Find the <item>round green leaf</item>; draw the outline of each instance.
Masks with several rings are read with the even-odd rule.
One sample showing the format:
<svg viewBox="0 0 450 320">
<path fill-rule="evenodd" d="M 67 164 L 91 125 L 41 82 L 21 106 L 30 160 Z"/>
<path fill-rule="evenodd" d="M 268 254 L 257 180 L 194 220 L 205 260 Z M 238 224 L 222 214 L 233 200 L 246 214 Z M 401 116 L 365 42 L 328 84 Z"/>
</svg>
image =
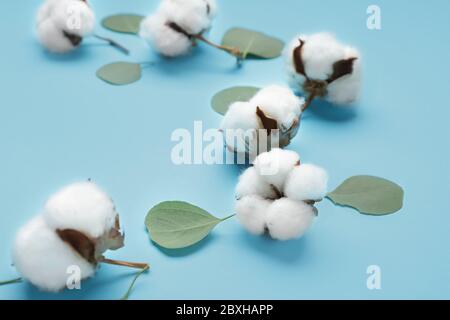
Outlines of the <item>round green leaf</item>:
<svg viewBox="0 0 450 320">
<path fill-rule="evenodd" d="M 140 25 L 142 21 L 145 17 L 139 15 L 131 14 L 119 14 L 111 16 L 105 18 L 102 22 L 102 26 L 112 31 L 123 33 L 136 34 L 140 31 Z"/>
<path fill-rule="evenodd" d="M 138 81 L 141 77 L 141 68 L 140 64 L 135 63 L 121 62 L 117 62 L 108 64 L 99 69 L 96 74 L 98 78 L 103 80 L 108 83 L 115 85 L 123 85 L 132 83 Z"/>
<path fill-rule="evenodd" d="M 158 204 L 150 210 L 146 218 L 145 223 L 150 235 L 151 239 L 159 245 L 165 248 L 172 249 L 178 249 L 190 246 L 200 241 L 206 237 L 215 226 L 223 220 L 217 218 L 200 208 L 185 202 L 175 201 L 170 201 Z"/>
<path fill-rule="evenodd" d="M 328 194 L 328 198 L 338 205 L 347 206 L 357 209 L 361 214 L 376 215 L 385 215 L 394 213 L 400 210 L 403 205 L 404 191 L 400 186 L 392 182 L 382 178 L 370 176 L 355 176 L 346 180 L 335 190 Z"/>
<path fill-rule="evenodd" d="M 221 91 L 214 95 L 211 102 L 213 109 L 220 114 L 224 115 L 227 111 L 229 107 L 232 103 L 240 101 L 243 102 L 249 101 L 260 89 L 260 88 L 248 86 L 238 86 L 236 87 L 232 87 Z"/>
<path fill-rule="evenodd" d="M 282 53 L 284 46 L 284 42 L 281 40 L 256 31 L 242 28 L 231 28 L 224 36 L 222 40 L 222 45 L 226 46 L 239 48 L 244 54 L 245 57 L 247 55 L 259 58 L 269 59 L 279 57 Z"/>
</svg>

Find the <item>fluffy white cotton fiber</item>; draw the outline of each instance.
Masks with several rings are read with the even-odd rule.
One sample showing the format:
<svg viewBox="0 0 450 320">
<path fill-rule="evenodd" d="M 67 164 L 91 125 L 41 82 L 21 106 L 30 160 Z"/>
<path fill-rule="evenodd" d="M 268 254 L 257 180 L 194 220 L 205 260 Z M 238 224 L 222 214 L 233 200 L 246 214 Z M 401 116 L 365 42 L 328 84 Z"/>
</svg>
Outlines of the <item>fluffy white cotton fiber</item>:
<svg viewBox="0 0 450 320">
<path fill-rule="evenodd" d="M 327 83 L 325 95 L 321 96 L 333 104 L 344 105 L 354 102 L 358 98 L 361 85 L 361 58 L 359 52 L 353 48 L 339 43 L 334 36 L 328 33 L 319 33 L 311 35 L 302 35 L 295 37 L 285 51 L 288 73 L 291 85 L 296 89 L 299 89 L 306 94 L 310 94 L 304 86 L 307 79 L 314 81 L 321 81 Z M 349 59 L 353 59 L 351 65 L 350 72 L 336 79 L 332 79 L 335 64 Z M 299 71 L 298 63 L 301 62 L 303 71 Z"/>
<path fill-rule="evenodd" d="M 68 186 L 62 189 L 49 198 L 44 207 L 43 214 L 46 221 L 49 226 L 54 229 L 73 229 L 81 232 L 93 238 L 98 238 L 114 227 L 117 215 L 114 204 L 107 194 L 102 191 L 97 185 L 92 182 L 80 182 Z"/>
<path fill-rule="evenodd" d="M 327 181 L 328 177 L 325 171 L 317 166 L 300 164 L 300 157 L 295 152 L 278 149 L 274 149 L 269 152 L 261 154 L 256 158 L 254 166 L 249 168 L 240 176 L 236 191 L 237 200 L 236 205 L 236 214 L 238 219 L 245 228 L 253 234 L 263 234 L 266 230 L 272 238 L 280 240 L 289 240 L 303 236 L 312 223 L 317 212 L 313 205 L 315 201 L 319 201 L 326 195 Z M 275 165 L 279 170 L 272 170 Z"/>
<path fill-rule="evenodd" d="M 296 167 L 292 170 L 287 178 L 285 189 L 286 196 L 292 199 L 300 201 L 305 201 L 309 200 L 320 201 L 325 197 L 327 192 L 328 178 L 327 172 L 323 169 L 317 166 L 310 164 L 303 164 Z"/>
<path fill-rule="evenodd" d="M 143 39 L 147 40 L 156 51 L 165 56 L 172 57 L 183 55 L 189 52 L 193 44 L 192 40 L 192 36 L 203 33 L 209 29 L 217 10 L 217 8 L 215 0 L 162 0 L 157 10 L 152 14 L 142 21 L 140 31 L 140 35 Z"/>
<path fill-rule="evenodd" d="M 256 171 L 263 181 L 276 187 L 278 190 L 282 191 L 288 174 L 290 173 L 295 166 L 300 164 L 300 160 L 299 156 L 296 152 L 288 150 L 284 150 L 276 148 L 268 152 L 263 153 L 256 158 L 254 162 L 254 167 Z"/>
<path fill-rule="evenodd" d="M 237 199 L 247 196 L 256 194 L 261 196 L 267 199 L 274 199 L 278 196 L 272 186 L 264 180 L 263 180 L 254 167 L 250 167 L 242 173 L 239 179 L 235 192 Z"/>
<path fill-rule="evenodd" d="M 304 100 L 294 95 L 292 91 L 288 88 L 276 85 L 272 85 L 261 89 L 249 102 L 238 102 L 231 104 L 222 121 L 221 130 L 224 132 L 225 140 L 228 149 L 239 153 L 247 153 L 255 156 L 259 153 L 269 150 L 270 146 L 279 147 L 287 146 L 298 131 L 300 120 L 301 111 Z M 268 118 L 273 123 L 273 127 L 267 129 L 267 124 L 263 121 Z M 267 143 L 261 142 L 264 133 L 269 144 L 269 148 L 265 147 Z M 233 139 L 228 137 L 238 136 L 237 142 Z M 259 149 L 263 149 L 258 151 L 258 143 L 262 144 Z M 279 132 L 271 132 L 276 128 Z"/>
<path fill-rule="evenodd" d="M 104 251 L 117 249 L 123 246 L 123 236 L 120 230 L 119 219 L 112 201 L 98 186 L 91 182 L 82 182 L 70 185 L 62 189 L 52 196 L 47 201 L 41 214 L 22 227 L 17 234 L 13 249 L 13 259 L 19 273 L 33 284 L 43 290 L 48 291 L 58 291 L 64 289 L 69 276 L 68 267 L 74 266 L 80 268 L 82 280 L 94 274 L 97 264 L 102 259 Z"/>
<path fill-rule="evenodd" d="M 95 23 L 95 16 L 92 10 L 86 2 L 79 0 L 47 0 L 40 8 L 37 13 L 36 24 L 38 39 L 43 46 L 51 52 L 60 53 L 66 53 L 78 47 L 84 37 L 88 35 L 93 31 Z"/>
<path fill-rule="evenodd" d="M 235 209 L 237 213 L 238 211 L 237 217 L 240 223 L 251 233 L 256 235 L 260 235 L 264 233 L 266 228 L 266 214 L 268 209 L 272 202 L 258 195 L 249 195 L 237 200 Z"/>
<path fill-rule="evenodd" d="M 287 131 L 295 125 L 298 125 L 300 115 L 302 106 L 304 103 L 304 99 L 298 97 L 289 89 L 285 87 L 277 85 L 271 85 L 260 90 L 251 100 L 252 104 L 261 108 L 267 116 L 278 121 L 280 131 Z"/>
<path fill-rule="evenodd" d="M 314 208 L 310 205 L 306 204 L 305 202 L 292 200 L 288 198 L 281 198 L 281 199 L 274 201 L 269 207 L 267 211 L 267 217 L 266 221 L 268 230 L 271 237 L 275 239 L 284 241 L 297 238 L 302 237 L 309 228 L 314 220 L 315 214 Z"/>
<path fill-rule="evenodd" d="M 95 267 L 78 254 L 66 243 L 61 240 L 52 228 L 49 227 L 42 216 L 38 216 L 29 222 L 19 230 L 14 243 L 13 252 L 13 262 L 18 271 L 23 277 L 34 285 L 45 291 L 57 292 L 65 288 L 68 277 L 67 269 L 71 266 L 76 266 L 80 268 L 82 280 L 93 275 L 95 271 Z"/>
<path fill-rule="evenodd" d="M 146 19 L 142 21 L 140 32 L 140 36 L 149 42 L 157 52 L 165 56 L 174 57 L 186 54 L 192 48 L 192 41 L 183 34 L 172 29 L 166 24 L 167 20 L 162 14 L 156 14 L 146 18 Z"/>
<path fill-rule="evenodd" d="M 248 102 L 235 102 L 230 106 L 221 123 L 221 130 L 223 131 L 226 144 L 230 150 L 242 153 L 252 153 L 253 149 L 255 149 L 257 142 L 258 129 L 260 129 L 260 124 L 256 114 L 256 106 Z"/>
</svg>

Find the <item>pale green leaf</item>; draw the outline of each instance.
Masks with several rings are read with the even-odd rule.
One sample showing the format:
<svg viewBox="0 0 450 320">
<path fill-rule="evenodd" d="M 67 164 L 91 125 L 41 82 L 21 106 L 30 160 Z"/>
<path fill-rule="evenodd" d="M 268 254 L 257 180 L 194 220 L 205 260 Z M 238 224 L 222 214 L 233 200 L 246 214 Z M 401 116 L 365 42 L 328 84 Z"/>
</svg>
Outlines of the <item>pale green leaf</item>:
<svg viewBox="0 0 450 320">
<path fill-rule="evenodd" d="M 355 176 L 348 179 L 326 197 L 330 199 L 336 204 L 344 206 L 348 206 L 357 209 L 361 214 L 376 215 L 385 215 L 394 213 L 400 210 L 403 205 L 404 191 L 400 186 L 392 182 L 382 178 L 370 176 Z"/>
<path fill-rule="evenodd" d="M 224 220 L 219 219 L 202 209 L 198 207 L 185 202 L 175 201 L 171 201 L 158 204 L 150 210 L 146 218 L 145 223 L 148 230 L 153 241 L 164 248 L 173 249 L 178 249 L 188 247 L 204 239 L 217 224 Z"/>
<path fill-rule="evenodd" d="M 141 77 L 141 65 L 136 63 L 120 62 L 116 62 L 114 63 L 108 64 L 99 69 L 96 74 L 98 78 L 103 80 L 108 83 L 115 85 L 124 85 L 132 83 L 138 81 Z"/>
<path fill-rule="evenodd" d="M 248 86 L 238 86 L 223 90 L 214 95 L 211 102 L 213 109 L 220 114 L 224 115 L 227 111 L 229 107 L 232 103 L 240 101 L 241 102 L 245 102 L 250 100 L 260 89 L 260 88 Z"/>
<path fill-rule="evenodd" d="M 257 31 L 241 28 L 231 28 L 224 36 L 222 40 L 222 45 L 229 47 L 236 47 L 238 48 L 247 55 L 259 58 L 268 59 L 279 57 L 282 53 L 284 46 L 284 42 L 281 40 Z"/>
<path fill-rule="evenodd" d="M 102 26 L 112 31 L 123 33 L 136 34 L 139 32 L 141 22 L 145 17 L 139 15 L 131 14 L 120 14 L 111 16 L 105 18 L 102 22 Z"/>
</svg>

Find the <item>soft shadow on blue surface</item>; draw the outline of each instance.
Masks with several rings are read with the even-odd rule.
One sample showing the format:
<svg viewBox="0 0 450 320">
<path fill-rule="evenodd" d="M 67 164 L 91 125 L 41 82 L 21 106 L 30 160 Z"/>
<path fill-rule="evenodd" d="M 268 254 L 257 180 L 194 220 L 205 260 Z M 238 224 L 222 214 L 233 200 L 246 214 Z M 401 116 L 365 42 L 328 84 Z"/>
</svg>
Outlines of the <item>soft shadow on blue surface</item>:
<svg viewBox="0 0 450 320">
<path fill-rule="evenodd" d="M 244 244 L 248 245 L 252 249 L 264 255 L 282 262 L 288 264 L 300 263 L 308 245 L 308 237 L 306 236 L 299 239 L 287 241 L 278 241 L 271 239 L 269 235 L 259 236 L 255 236 L 250 234 L 243 229 L 239 236 Z"/>
<path fill-rule="evenodd" d="M 132 269 L 128 269 L 122 268 L 124 272 L 117 274 L 110 274 L 107 276 L 99 270 L 94 277 L 81 281 L 82 288 L 79 290 L 64 290 L 58 293 L 50 293 L 41 291 L 30 283 L 26 282 L 23 284 L 24 288 L 24 299 L 41 300 L 51 300 L 55 299 L 60 300 L 83 300 L 98 299 L 99 292 L 105 289 L 108 285 L 113 285 L 117 282 L 122 281 L 127 284 L 123 284 L 123 293 L 124 295 L 128 287 L 127 279 L 131 283 L 137 271 Z M 109 298 L 114 300 L 121 299 L 120 292 L 114 291 L 119 296 Z M 143 275 L 144 276 L 148 274 L 152 271 L 150 270 Z"/>
<path fill-rule="evenodd" d="M 324 100 L 320 99 L 315 99 L 306 112 L 308 116 L 309 115 L 313 115 L 317 117 L 326 121 L 335 122 L 344 122 L 356 120 L 357 116 L 358 105 L 342 106 L 337 106 L 330 103 Z"/>
<path fill-rule="evenodd" d="M 210 52 L 211 49 L 199 45 L 198 47 L 187 55 L 175 58 L 169 58 L 161 56 L 156 56 L 154 65 L 154 69 L 167 74 L 179 73 L 188 74 L 210 74 L 215 75 L 223 73 L 238 73 L 242 71 L 243 66 L 239 67 L 236 63 L 236 59 L 233 57 L 228 55 L 229 63 L 223 63 L 223 64 L 211 62 L 211 54 L 226 55 L 226 53 L 218 52 Z M 195 68 L 191 67 L 195 64 Z M 213 49 L 212 49 L 214 51 L 218 51 Z"/>
<path fill-rule="evenodd" d="M 57 62 L 68 62 L 76 60 L 81 60 L 86 59 L 93 53 L 90 51 L 96 49 L 91 47 L 99 46 L 100 45 L 88 44 L 84 44 L 80 46 L 80 47 L 73 51 L 68 53 L 63 54 L 53 53 L 50 52 L 41 48 L 38 49 L 44 57 L 50 61 Z"/>
</svg>

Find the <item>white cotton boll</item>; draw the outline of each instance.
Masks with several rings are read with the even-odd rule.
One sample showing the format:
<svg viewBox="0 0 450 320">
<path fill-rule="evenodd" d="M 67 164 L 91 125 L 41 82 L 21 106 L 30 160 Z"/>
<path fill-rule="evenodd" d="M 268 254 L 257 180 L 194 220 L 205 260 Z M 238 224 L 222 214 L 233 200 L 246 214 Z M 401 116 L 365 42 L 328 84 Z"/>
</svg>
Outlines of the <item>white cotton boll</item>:
<svg viewBox="0 0 450 320">
<path fill-rule="evenodd" d="M 262 153 L 255 159 L 254 166 L 257 172 L 261 177 L 265 181 L 270 184 L 276 187 L 278 191 L 283 192 L 286 179 L 288 175 L 296 165 L 298 165 L 300 161 L 299 155 L 293 151 L 274 148 L 270 152 Z"/>
<path fill-rule="evenodd" d="M 295 167 L 290 173 L 287 178 L 284 192 L 287 197 L 294 200 L 303 201 L 312 200 L 317 201 L 321 200 L 326 196 L 328 185 L 328 175 L 325 170 L 317 166 L 310 164 L 302 164 L 302 165 Z"/>
<path fill-rule="evenodd" d="M 95 15 L 92 9 L 86 2 L 78 0 L 60 0 L 61 4 L 56 6 L 52 15 L 56 25 L 62 29 L 72 34 L 78 35 L 82 37 L 86 36 L 93 32 L 95 25 Z"/>
<path fill-rule="evenodd" d="M 94 274 L 95 268 L 73 250 L 69 245 L 62 241 L 54 231 L 47 226 L 42 216 L 38 216 L 31 221 L 19 230 L 14 243 L 13 252 L 13 262 L 21 276 L 42 290 L 53 292 L 59 291 L 65 288 L 68 277 L 67 269 L 71 266 L 76 266 L 80 268 L 82 279 L 88 278 Z"/>
<path fill-rule="evenodd" d="M 304 70 L 309 79 L 316 82 L 320 85 L 325 83 L 325 90 L 316 92 L 315 95 L 321 97 L 334 104 L 341 105 L 346 105 L 352 103 L 358 98 L 361 85 L 361 68 L 360 55 L 356 49 L 345 45 L 338 42 L 333 35 L 326 33 L 319 33 L 308 36 L 299 36 L 294 38 L 286 49 L 285 53 L 290 84 L 293 88 L 298 89 L 308 95 L 312 93 L 303 87 L 306 81 L 305 76 L 296 70 L 296 65 L 294 57 L 295 49 L 299 47 L 300 43 L 299 39 L 303 40 L 304 42 L 301 52 L 301 61 L 303 62 Z M 333 74 L 335 63 L 344 61 L 355 58 L 352 63 L 353 70 L 351 74 L 344 75 L 335 80 L 331 78 Z M 331 81 L 327 86 L 326 81 Z"/>
<path fill-rule="evenodd" d="M 36 23 L 38 24 L 51 17 L 51 15 L 54 9 L 62 0 L 46 0 L 39 8 L 36 17 Z"/>
<path fill-rule="evenodd" d="M 345 47 L 338 43 L 334 36 L 328 33 L 319 33 L 301 39 L 305 41 L 305 44 L 303 48 L 302 55 L 305 67 L 306 74 L 312 79 L 319 80 L 325 80 L 333 73 L 333 64 L 338 61 L 344 59 L 346 54 Z"/>
<path fill-rule="evenodd" d="M 361 88 L 362 77 L 361 72 L 361 58 L 359 52 L 355 49 L 347 46 L 346 50 L 346 54 L 344 59 L 357 58 L 353 63 L 353 70 L 352 74 L 343 77 L 331 83 L 328 87 L 327 96 L 326 98 L 332 103 L 342 105 L 346 105 L 352 103 L 358 99 Z"/>
<path fill-rule="evenodd" d="M 164 13 L 170 22 L 174 22 L 189 34 L 193 35 L 202 33 L 211 27 L 211 23 L 217 11 L 217 6 L 215 0 L 164 0 L 157 11 Z"/>
<path fill-rule="evenodd" d="M 58 53 L 64 53 L 72 50 L 78 46 L 79 42 L 75 44 L 71 42 L 65 33 L 83 38 L 93 32 L 95 21 L 95 16 L 92 10 L 87 3 L 77 0 L 49 0 L 42 5 L 37 14 L 37 31 L 39 42 L 50 51 Z"/>
<path fill-rule="evenodd" d="M 257 130 L 261 128 L 256 113 L 256 106 L 248 102 L 234 102 L 229 108 L 222 121 L 221 126 L 225 139 L 225 142 L 229 150 L 245 153 L 249 152 L 251 153 L 257 148 L 257 137 L 258 133 Z"/>
<path fill-rule="evenodd" d="M 276 85 L 272 85 L 262 89 L 251 99 L 251 103 L 259 107 L 265 114 L 267 116 L 278 121 L 279 128 L 283 131 L 287 131 L 299 122 L 299 118 L 301 114 L 302 106 L 304 103 L 304 99 L 298 97 L 288 88 Z"/>
<path fill-rule="evenodd" d="M 259 176 L 255 168 L 254 167 L 250 167 L 243 172 L 240 177 L 237 185 L 235 194 L 237 199 L 252 195 L 257 195 L 267 199 L 276 199 L 277 195 L 273 188 Z"/>
<path fill-rule="evenodd" d="M 57 53 L 66 53 L 72 51 L 75 47 L 70 41 L 67 37 L 65 37 L 60 29 L 56 27 L 54 23 L 51 19 L 47 19 L 39 24 L 37 31 L 38 39 L 41 44 L 47 49 L 52 52 Z"/>
<path fill-rule="evenodd" d="M 81 232 L 90 237 L 95 238 L 99 237 L 114 228 L 117 215 L 114 204 L 107 194 L 100 189 L 97 185 L 91 182 L 82 182 L 70 185 L 59 191 L 49 198 L 44 207 L 43 214 L 48 225 L 53 229 L 72 229 Z"/>
<path fill-rule="evenodd" d="M 167 17 L 162 13 L 158 12 L 143 20 L 140 27 L 140 31 L 139 35 L 151 45 L 154 50 L 163 55 L 169 57 L 175 57 L 187 54 L 190 50 L 192 46 L 191 40 L 185 35 L 172 29 L 167 26 Z"/>
<path fill-rule="evenodd" d="M 271 204 L 271 201 L 265 199 L 259 196 L 254 195 L 244 197 L 237 201 L 235 209 L 237 218 L 242 225 L 251 233 L 256 235 L 260 235 L 264 233 L 266 228 L 266 214 L 267 210 Z"/>
<path fill-rule="evenodd" d="M 270 236 L 275 239 L 284 241 L 302 237 L 312 224 L 315 216 L 315 211 L 313 207 L 301 201 L 295 201 L 287 198 L 283 198 L 273 202 L 267 210 L 267 226 Z"/>
</svg>

